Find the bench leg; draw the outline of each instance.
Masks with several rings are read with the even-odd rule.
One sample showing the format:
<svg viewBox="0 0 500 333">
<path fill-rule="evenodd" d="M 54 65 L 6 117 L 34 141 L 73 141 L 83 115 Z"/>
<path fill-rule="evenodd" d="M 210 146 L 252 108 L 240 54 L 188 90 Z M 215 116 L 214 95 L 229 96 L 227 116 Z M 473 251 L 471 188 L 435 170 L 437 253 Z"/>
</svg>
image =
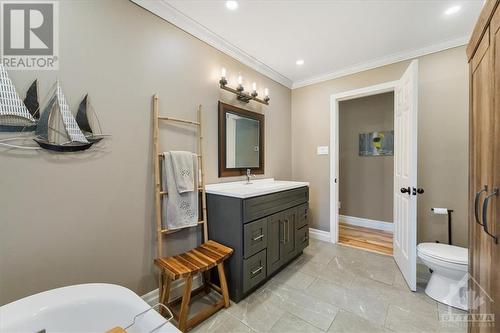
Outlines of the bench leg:
<svg viewBox="0 0 500 333">
<path fill-rule="evenodd" d="M 163 277 L 162 286 L 161 290 L 162 290 L 160 297 L 160 303 L 167 305 L 169 301 L 169 297 L 171 286 L 172 279 L 166 274 L 164 274 Z"/>
<path fill-rule="evenodd" d="M 221 288 L 225 308 L 229 308 L 230 304 L 228 289 L 227 283 L 225 275 L 224 267 L 223 263 L 219 263 L 217 266 L 218 270 Z"/>
<path fill-rule="evenodd" d="M 185 280 L 185 287 L 183 296 L 181 306 L 179 317 L 179 328 L 182 332 L 186 332 L 187 330 L 187 322 L 189 311 L 189 306 L 191 294 L 192 284 L 192 277 L 190 274 Z"/>
</svg>

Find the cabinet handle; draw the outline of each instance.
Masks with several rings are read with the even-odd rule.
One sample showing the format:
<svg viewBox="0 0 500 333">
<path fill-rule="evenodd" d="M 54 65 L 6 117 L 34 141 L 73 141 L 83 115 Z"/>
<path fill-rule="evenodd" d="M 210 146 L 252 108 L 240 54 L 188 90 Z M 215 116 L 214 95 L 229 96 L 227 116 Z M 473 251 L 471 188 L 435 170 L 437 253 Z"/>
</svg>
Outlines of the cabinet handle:
<svg viewBox="0 0 500 333">
<path fill-rule="evenodd" d="M 253 238 L 253 241 L 256 241 L 261 239 L 265 236 L 262 234 L 258 236 Z"/>
<path fill-rule="evenodd" d="M 287 220 L 287 242 L 291 241 L 290 240 L 290 222 L 291 221 Z"/>
<path fill-rule="evenodd" d="M 281 221 L 279 222 L 283 224 L 283 240 L 282 238 L 281 243 L 286 244 L 286 240 L 285 227 L 285 221 Z"/>
<path fill-rule="evenodd" d="M 260 267 L 253 271 L 251 271 L 251 275 L 255 275 L 261 271 L 262 271 L 263 267 L 264 266 L 260 266 Z"/>
<path fill-rule="evenodd" d="M 496 244 L 498 244 L 498 240 L 497 236 L 490 233 L 488 229 L 487 220 L 487 212 L 489 203 L 491 199 L 499 194 L 499 189 L 495 188 L 492 193 L 488 195 L 485 199 L 483 203 L 482 217 L 483 221 L 482 225 L 485 232 L 487 234 L 493 238 Z"/>
<path fill-rule="evenodd" d="M 286 231 L 284 235 L 283 234 L 283 238 L 287 239 L 285 240 L 285 244 L 287 244 L 290 239 L 288 236 L 289 236 L 288 233 L 288 222 L 290 222 L 287 218 L 285 221 L 286 229 Z"/>
<path fill-rule="evenodd" d="M 479 218 L 479 200 L 482 193 L 488 191 L 488 186 L 484 184 L 484 188 L 477 192 L 475 197 L 474 206 L 474 214 L 476 223 L 477 223 L 482 226 L 484 222 L 481 222 Z"/>
</svg>

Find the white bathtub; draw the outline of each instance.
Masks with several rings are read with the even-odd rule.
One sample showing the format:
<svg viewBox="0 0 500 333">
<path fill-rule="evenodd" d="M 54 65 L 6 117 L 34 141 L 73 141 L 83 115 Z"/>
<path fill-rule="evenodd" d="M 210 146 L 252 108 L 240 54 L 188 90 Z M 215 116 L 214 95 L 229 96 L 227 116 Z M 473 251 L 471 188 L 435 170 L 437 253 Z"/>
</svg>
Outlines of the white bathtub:
<svg viewBox="0 0 500 333">
<path fill-rule="evenodd" d="M 123 328 L 131 324 L 135 315 L 151 307 L 132 291 L 121 286 L 110 284 L 82 284 L 51 290 L 27 297 L 0 307 L 0 333 L 14 332 L 19 333 L 25 332 L 34 333 L 44 330 L 48 333 L 70 333 L 74 332 L 91 333 L 103 333 L 112 328 L 119 326 Z M 150 311 L 136 319 L 136 324 L 129 328 L 126 332 L 135 332 L 146 333 L 163 323 L 165 319 L 157 311 Z M 176 333 L 181 332 L 169 322 L 154 332 L 156 333 Z"/>
</svg>

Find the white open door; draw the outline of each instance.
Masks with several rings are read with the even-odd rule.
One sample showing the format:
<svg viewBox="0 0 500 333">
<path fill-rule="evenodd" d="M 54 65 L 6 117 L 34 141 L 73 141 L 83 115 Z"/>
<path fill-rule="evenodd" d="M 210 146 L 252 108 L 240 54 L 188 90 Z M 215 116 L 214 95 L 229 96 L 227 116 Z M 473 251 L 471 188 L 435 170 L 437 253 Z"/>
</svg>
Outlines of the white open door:
<svg viewBox="0 0 500 333">
<path fill-rule="evenodd" d="M 394 164 L 394 230 L 393 245 L 394 257 L 411 291 L 416 291 L 416 218 L 417 198 L 416 194 L 417 180 L 417 122 L 418 100 L 418 60 L 413 60 L 400 80 L 395 92 Z"/>
</svg>

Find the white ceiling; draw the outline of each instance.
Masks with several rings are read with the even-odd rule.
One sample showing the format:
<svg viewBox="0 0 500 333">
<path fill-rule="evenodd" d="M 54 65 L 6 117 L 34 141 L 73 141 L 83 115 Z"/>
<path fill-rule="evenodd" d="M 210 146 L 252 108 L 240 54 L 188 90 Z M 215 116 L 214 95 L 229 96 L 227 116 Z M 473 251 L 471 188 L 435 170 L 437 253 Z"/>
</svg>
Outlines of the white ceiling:
<svg viewBox="0 0 500 333">
<path fill-rule="evenodd" d="M 469 1 L 453 0 L 422 0 L 418 1 L 386 0 L 345 1 L 333 0 L 288 1 L 268 0 L 238 1 L 239 7 L 233 12 L 226 8 L 225 1 L 164 0 L 164 5 L 172 7 L 182 15 L 200 25 L 197 30 L 203 30 L 225 48 L 254 63 L 279 77 L 278 81 L 296 87 L 409 58 L 464 44 L 467 42 L 483 4 L 482 0 Z M 448 16 L 443 13 L 451 6 L 461 6 L 461 11 Z M 296 65 L 296 59 L 302 59 L 306 62 L 301 66 Z"/>
</svg>

